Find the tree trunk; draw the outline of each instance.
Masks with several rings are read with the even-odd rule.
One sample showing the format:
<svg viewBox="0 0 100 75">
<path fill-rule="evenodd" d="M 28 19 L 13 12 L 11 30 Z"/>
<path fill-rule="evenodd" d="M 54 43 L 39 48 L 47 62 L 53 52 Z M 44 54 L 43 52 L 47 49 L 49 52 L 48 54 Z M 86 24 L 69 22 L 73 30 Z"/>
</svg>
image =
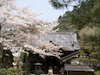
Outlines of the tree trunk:
<svg viewBox="0 0 100 75">
<path fill-rule="evenodd" d="M 1 37 L 1 24 L 0 26 L 0 39 Z"/>
</svg>

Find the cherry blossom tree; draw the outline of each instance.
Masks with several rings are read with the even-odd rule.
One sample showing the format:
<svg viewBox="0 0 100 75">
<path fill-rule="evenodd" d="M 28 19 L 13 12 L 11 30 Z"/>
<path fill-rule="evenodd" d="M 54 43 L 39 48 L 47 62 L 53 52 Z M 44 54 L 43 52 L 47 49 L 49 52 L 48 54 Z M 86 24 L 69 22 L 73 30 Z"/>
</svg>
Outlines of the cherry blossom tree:
<svg viewBox="0 0 100 75">
<path fill-rule="evenodd" d="M 55 46 L 55 45 L 51 43 L 46 41 L 42 41 L 37 39 L 38 35 L 37 37 L 38 34 L 42 34 L 46 35 L 47 33 L 54 32 L 53 30 L 52 32 L 52 28 L 57 25 L 59 24 L 57 22 L 49 23 L 43 21 L 36 18 L 38 15 L 33 13 L 32 11 L 31 13 L 28 7 L 22 7 L 18 8 L 15 3 L 15 0 L 1 0 L 0 3 L 0 42 L 2 45 L 4 49 L 11 50 L 12 52 L 25 51 L 23 50 L 27 51 L 31 51 L 33 54 L 37 54 L 36 53 L 43 57 L 46 56 L 55 56 L 59 58 L 61 54 L 59 50 L 60 46 Z"/>
</svg>

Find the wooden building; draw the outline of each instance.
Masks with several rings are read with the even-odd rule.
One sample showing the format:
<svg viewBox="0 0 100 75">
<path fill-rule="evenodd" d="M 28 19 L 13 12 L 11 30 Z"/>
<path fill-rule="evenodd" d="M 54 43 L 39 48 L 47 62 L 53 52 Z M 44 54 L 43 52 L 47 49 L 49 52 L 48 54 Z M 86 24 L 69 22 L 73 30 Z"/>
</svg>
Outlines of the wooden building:
<svg viewBox="0 0 100 75">
<path fill-rule="evenodd" d="M 52 67 L 54 74 L 60 74 L 61 72 L 61 71 L 63 72 L 62 74 L 64 73 L 64 75 L 93 75 L 93 71 L 95 70 L 89 68 L 88 66 L 76 65 L 72 65 L 72 60 L 77 58 L 79 55 L 78 50 L 80 49 L 79 44 L 77 40 L 77 34 L 73 31 L 58 31 L 54 33 L 50 33 L 46 35 L 40 34 L 39 36 L 38 34 L 38 39 L 43 41 L 47 41 L 56 45 L 61 46 L 62 46 L 62 48 L 58 49 L 62 51 L 61 59 L 56 58 L 58 57 L 50 56 L 46 56 L 45 59 L 43 58 L 38 54 L 34 54 L 30 52 L 29 53 L 28 60 L 30 63 L 30 71 L 31 73 L 35 73 L 35 63 L 41 63 L 41 67 L 42 73 L 47 74 L 48 72 L 49 67 Z M 71 65 L 68 65 L 69 64 Z M 62 70 L 63 69 L 63 71 Z"/>
<path fill-rule="evenodd" d="M 89 66 L 81 65 L 68 65 L 66 63 L 64 68 L 65 70 L 65 75 L 94 75 L 94 70 L 88 67 Z"/>
<path fill-rule="evenodd" d="M 38 38 L 39 40 L 48 41 L 56 45 L 62 46 L 63 47 L 59 50 L 62 50 L 62 54 L 61 59 L 55 58 L 57 57 L 50 56 L 46 56 L 46 58 L 45 59 L 41 58 L 38 54 L 32 54 L 30 51 L 29 56 L 30 60 L 29 60 L 31 64 L 31 66 L 30 70 L 33 74 L 34 73 L 34 69 L 35 69 L 34 63 L 38 63 L 36 62 L 41 63 L 42 63 L 42 71 L 43 69 L 44 73 L 47 73 L 50 66 L 51 67 L 52 67 L 54 71 L 55 74 L 60 73 L 60 69 L 65 66 L 63 65 L 66 63 L 66 59 L 64 59 L 68 57 L 69 60 L 70 56 L 74 54 L 74 55 L 79 53 L 77 52 L 80 48 L 77 40 L 77 36 L 75 32 L 73 31 L 58 31 L 54 33 L 50 33 L 46 35 L 41 34 L 43 35 L 38 35 Z M 70 60 L 69 62 L 67 61 L 68 64 L 70 64 Z"/>
</svg>

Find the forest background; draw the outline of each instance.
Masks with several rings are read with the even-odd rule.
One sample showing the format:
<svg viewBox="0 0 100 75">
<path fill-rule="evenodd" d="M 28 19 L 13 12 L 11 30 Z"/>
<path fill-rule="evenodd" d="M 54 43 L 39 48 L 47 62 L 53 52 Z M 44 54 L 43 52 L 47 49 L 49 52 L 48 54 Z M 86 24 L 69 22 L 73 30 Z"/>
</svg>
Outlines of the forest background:
<svg viewBox="0 0 100 75">
<path fill-rule="evenodd" d="M 66 11 L 66 12 L 62 17 L 61 15 L 58 19 L 59 25 L 53 28 L 55 29 L 59 28 L 59 30 L 71 30 L 75 31 L 78 35 L 78 39 L 80 44 L 81 50 L 79 50 L 79 52 L 82 57 L 79 57 L 78 60 L 83 63 L 88 65 L 92 65 L 92 67 L 96 70 L 100 69 L 100 0 L 51 0 L 51 3 L 55 9 L 69 8 L 67 7 L 71 6 L 73 7 L 73 11 Z"/>
</svg>

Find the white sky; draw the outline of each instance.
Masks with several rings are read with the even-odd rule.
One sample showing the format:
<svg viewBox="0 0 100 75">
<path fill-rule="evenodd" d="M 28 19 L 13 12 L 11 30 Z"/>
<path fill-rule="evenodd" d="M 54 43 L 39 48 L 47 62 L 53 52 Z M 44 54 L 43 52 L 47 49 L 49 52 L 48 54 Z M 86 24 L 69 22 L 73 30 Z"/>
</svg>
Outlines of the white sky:
<svg viewBox="0 0 100 75">
<path fill-rule="evenodd" d="M 37 14 L 41 14 L 41 16 L 37 17 L 44 20 L 50 22 L 57 20 L 57 19 L 59 16 L 64 14 L 67 9 L 57 9 L 59 10 L 54 9 L 50 3 L 49 4 L 49 0 L 18 0 L 17 3 L 18 6 L 26 6 L 26 5 L 31 7 L 32 11 Z M 69 10 L 70 10 L 70 9 L 69 8 Z"/>
</svg>

